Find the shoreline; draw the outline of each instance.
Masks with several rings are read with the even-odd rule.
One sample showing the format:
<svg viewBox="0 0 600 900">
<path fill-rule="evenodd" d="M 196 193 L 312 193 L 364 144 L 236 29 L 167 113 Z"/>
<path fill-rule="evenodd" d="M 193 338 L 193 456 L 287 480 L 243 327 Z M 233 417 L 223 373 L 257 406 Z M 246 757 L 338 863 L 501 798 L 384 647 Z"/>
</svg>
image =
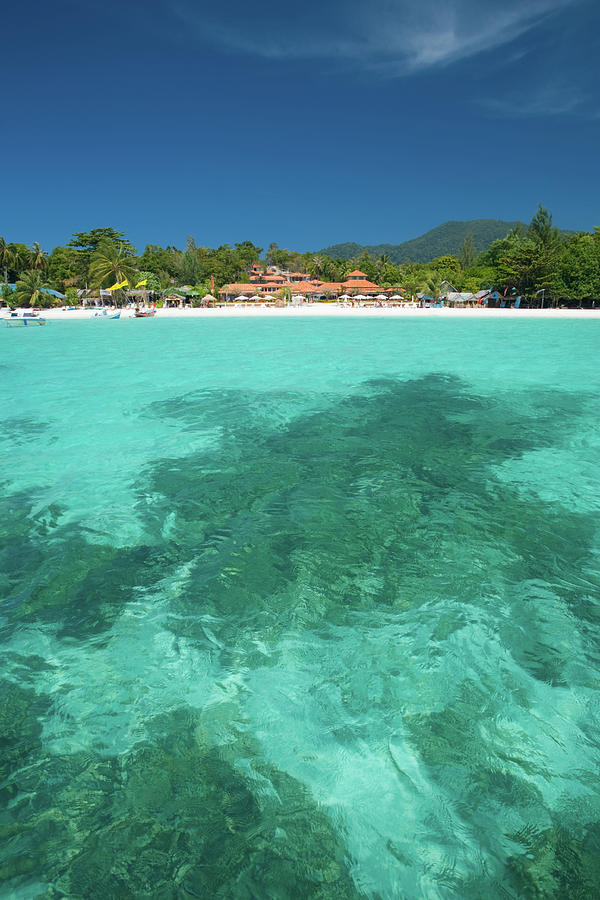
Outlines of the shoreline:
<svg viewBox="0 0 600 900">
<path fill-rule="evenodd" d="M 227 308 L 158 309 L 155 319 L 201 318 L 273 318 L 284 317 L 297 318 L 330 317 L 336 318 L 369 317 L 402 319 L 409 318 L 452 319 L 474 318 L 481 319 L 501 318 L 509 320 L 540 318 L 549 319 L 600 319 L 600 309 L 527 309 L 441 308 L 359 307 L 335 306 L 331 304 L 312 304 L 304 306 Z M 48 321 L 80 321 L 93 319 L 92 310 L 75 310 L 52 309 L 40 311 L 40 315 Z M 121 309 L 121 318 L 134 318 L 134 309 Z"/>
</svg>

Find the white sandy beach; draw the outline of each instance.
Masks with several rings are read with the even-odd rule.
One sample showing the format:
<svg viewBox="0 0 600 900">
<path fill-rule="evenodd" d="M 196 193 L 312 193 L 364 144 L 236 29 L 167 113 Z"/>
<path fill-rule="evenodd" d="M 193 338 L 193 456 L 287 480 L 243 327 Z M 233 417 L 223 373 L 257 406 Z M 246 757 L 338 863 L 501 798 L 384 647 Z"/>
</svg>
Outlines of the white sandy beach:
<svg viewBox="0 0 600 900">
<path fill-rule="evenodd" d="M 536 318 L 565 319 L 600 319 L 600 309 L 530 309 L 444 308 L 352 307 L 345 305 L 315 303 L 284 307 L 249 306 L 241 307 L 232 305 L 228 307 L 181 309 L 158 309 L 155 318 L 216 318 L 220 317 L 237 318 L 275 318 L 279 317 L 304 318 L 324 316 L 344 318 L 353 317 L 382 317 L 398 319 L 411 318 L 455 319 L 472 318 L 483 319 L 498 318 L 516 320 Z M 40 313 L 48 320 L 68 321 L 87 320 L 93 316 L 92 309 L 78 310 L 50 309 Z M 121 318 L 134 318 L 134 309 L 122 309 Z"/>
</svg>

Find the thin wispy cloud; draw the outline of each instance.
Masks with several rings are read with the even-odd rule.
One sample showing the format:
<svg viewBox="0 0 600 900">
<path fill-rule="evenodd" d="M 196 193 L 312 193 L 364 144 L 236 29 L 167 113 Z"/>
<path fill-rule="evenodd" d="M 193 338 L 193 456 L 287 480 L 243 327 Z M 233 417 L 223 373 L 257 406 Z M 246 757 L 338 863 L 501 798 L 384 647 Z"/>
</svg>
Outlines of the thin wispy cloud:
<svg viewBox="0 0 600 900">
<path fill-rule="evenodd" d="M 520 119 L 524 118 L 578 116 L 588 118 L 595 118 L 595 114 L 590 112 L 590 105 L 592 98 L 584 91 L 579 90 L 570 85 L 552 83 L 529 87 L 502 97 L 483 100 L 480 104 L 491 117 Z"/>
<path fill-rule="evenodd" d="M 194 0 L 179 0 L 178 6 L 171 6 L 187 29 L 193 29 L 199 39 L 235 53 L 275 60 L 318 60 L 351 66 L 387 77 L 396 77 L 443 67 L 508 45 L 537 28 L 552 15 L 580 0 L 530 0 L 526 2 L 485 0 L 423 0 L 418 4 L 411 0 L 375 0 L 368 6 L 354 2 L 331 3 L 325 8 L 309 1 L 291 17 L 288 9 L 283 23 L 276 6 L 268 3 L 252 7 L 248 18 L 240 14 L 239 6 L 229 8 L 229 0 L 224 0 L 217 12 Z"/>
</svg>

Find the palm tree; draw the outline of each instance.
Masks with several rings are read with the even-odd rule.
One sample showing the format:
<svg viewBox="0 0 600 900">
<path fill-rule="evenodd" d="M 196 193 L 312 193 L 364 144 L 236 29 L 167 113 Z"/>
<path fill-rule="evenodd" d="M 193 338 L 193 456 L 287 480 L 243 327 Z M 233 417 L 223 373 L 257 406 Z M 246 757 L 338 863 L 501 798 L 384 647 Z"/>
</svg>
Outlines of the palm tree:
<svg viewBox="0 0 600 900">
<path fill-rule="evenodd" d="M 15 275 L 31 268 L 30 263 L 30 250 L 25 244 L 19 243 L 12 243 L 7 246 L 10 252 L 10 256 L 8 264 L 9 268 L 12 269 Z"/>
<path fill-rule="evenodd" d="M 385 269 L 390 263 L 390 258 L 388 254 L 382 253 L 376 261 L 377 276 L 380 280 Z"/>
<path fill-rule="evenodd" d="M 411 295 L 411 299 L 414 300 L 416 295 L 423 287 L 423 277 L 415 272 L 408 272 L 403 276 L 402 283 L 406 291 Z"/>
<path fill-rule="evenodd" d="M 40 246 L 38 242 L 34 242 L 30 251 L 30 268 L 36 270 L 43 270 L 46 266 L 46 262 L 47 258 L 46 254 Z"/>
<path fill-rule="evenodd" d="M 310 273 L 317 278 L 320 278 L 322 272 L 323 262 L 322 256 L 315 255 L 312 259 L 310 265 Z"/>
<path fill-rule="evenodd" d="M 30 270 L 22 273 L 16 285 L 16 299 L 19 306 L 23 307 L 48 306 L 52 306 L 52 295 L 43 291 L 42 277 L 40 272 L 35 270 Z"/>
<path fill-rule="evenodd" d="M 104 240 L 98 246 L 92 257 L 90 265 L 90 276 L 95 285 L 99 287 L 104 287 L 127 280 L 131 286 L 135 284 L 138 272 L 123 243 L 118 245 Z"/>
<path fill-rule="evenodd" d="M 0 237 L 0 266 L 3 270 L 3 280 L 6 284 L 8 280 L 8 268 L 12 261 L 12 254 L 10 246 L 6 241 L 4 237 Z"/>
<path fill-rule="evenodd" d="M 428 291 L 432 294 L 434 299 L 437 299 L 440 295 L 442 288 L 443 280 L 439 274 L 433 271 L 428 277 L 426 281 L 426 287 Z"/>
</svg>

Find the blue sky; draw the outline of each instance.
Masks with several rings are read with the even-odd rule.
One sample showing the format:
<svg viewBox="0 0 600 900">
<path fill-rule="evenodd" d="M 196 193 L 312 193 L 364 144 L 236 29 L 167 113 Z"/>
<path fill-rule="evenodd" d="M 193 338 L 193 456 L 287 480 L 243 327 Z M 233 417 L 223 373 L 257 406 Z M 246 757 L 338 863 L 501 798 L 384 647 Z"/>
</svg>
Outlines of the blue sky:
<svg viewBox="0 0 600 900">
<path fill-rule="evenodd" d="M 313 250 L 342 241 L 401 243 L 449 219 L 494 218 L 529 220 L 541 201 L 561 227 L 590 229 L 600 223 L 599 133 L 600 127 L 600 6 L 597 0 L 364 0 L 301 3 L 179 0 L 55 0 L 53 4 L 35 2 L 3 10 L 1 161 L 0 232 L 8 240 L 40 243 L 47 249 L 67 241 L 73 232 L 106 225 L 125 231 L 140 251 L 146 243 L 183 245 L 188 234 L 207 247 L 249 239 L 265 248 L 272 241 L 292 249 Z"/>
</svg>

